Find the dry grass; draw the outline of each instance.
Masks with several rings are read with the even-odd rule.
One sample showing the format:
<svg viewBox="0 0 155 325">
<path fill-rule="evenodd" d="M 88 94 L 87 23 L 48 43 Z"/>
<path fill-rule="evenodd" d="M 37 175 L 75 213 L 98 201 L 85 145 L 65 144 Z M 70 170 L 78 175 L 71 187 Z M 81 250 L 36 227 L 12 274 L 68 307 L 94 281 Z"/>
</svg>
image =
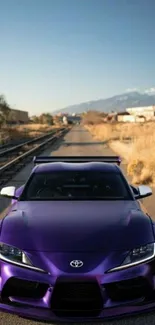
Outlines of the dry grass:
<svg viewBox="0 0 155 325">
<path fill-rule="evenodd" d="M 91 132 L 96 139 L 103 140 L 107 141 L 105 140 L 119 139 L 119 133 L 116 128 L 115 124 L 110 124 L 102 123 L 104 124 L 88 125 L 84 126 Z"/>
<path fill-rule="evenodd" d="M 104 122 L 104 118 L 105 118 L 107 114 L 95 111 L 90 111 L 88 112 L 84 115 L 82 121 L 84 126 L 85 125 L 95 125 L 102 124 Z"/>
<path fill-rule="evenodd" d="M 23 130 L 23 128 L 27 130 L 40 131 L 44 131 L 48 130 L 48 131 L 53 129 L 54 127 L 55 129 L 55 125 L 39 124 L 26 124 L 22 125 L 16 126 L 16 129 L 20 130 L 19 131 Z"/>
<path fill-rule="evenodd" d="M 6 127 L 1 128 L 0 133 L 0 143 L 1 143 L 11 140 L 22 138 L 30 138 L 30 139 L 34 137 L 40 136 L 55 129 L 60 127 L 60 125 L 54 125 L 38 124 L 26 124 L 22 125 Z"/>
<path fill-rule="evenodd" d="M 155 185 L 155 129 L 155 122 L 149 122 L 141 124 L 137 123 L 122 123 L 108 124 L 92 125 L 87 125 L 86 128 L 92 133 L 95 138 L 103 141 L 108 139 L 110 147 L 117 153 L 121 155 L 125 159 L 127 163 L 127 172 L 132 178 L 132 183 L 137 184 L 143 183 L 144 184 Z M 131 142 L 126 143 L 125 139 L 129 138 Z"/>
<path fill-rule="evenodd" d="M 25 134 L 27 133 L 29 137 L 36 137 L 48 132 L 49 132 L 56 129 L 56 128 L 60 127 L 59 125 L 55 125 L 39 124 L 24 124 L 26 125 L 21 125 L 16 127 L 16 128 L 18 131 L 19 132 L 24 132 Z"/>
<path fill-rule="evenodd" d="M 24 138 L 25 133 L 24 133 L 23 129 L 22 131 L 17 130 L 19 129 L 7 127 L 3 127 L 2 129 L 1 127 L 0 134 L 0 143 L 5 143 L 7 141 L 13 140 L 15 139 Z"/>
<path fill-rule="evenodd" d="M 131 138 L 133 140 L 137 139 L 143 135 L 144 134 L 150 137 L 153 133 L 153 131 L 155 135 L 155 122 L 141 123 L 120 123 L 114 122 L 116 123 L 105 123 L 93 125 L 86 125 L 86 128 L 89 129 L 91 133 L 92 133 L 99 138 L 107 140 L 117 139 L 118 140 L 123 140 L 127 138 Z"/>
<path fill-rule="evenodd" d="M 109 145 L 114 152 L 119 155 L 127 162 L 128 162 L 131 156 L 132 152 L 132 145 L 128 143 L 128 146 L 127 144 L 122 142 L 118 140 L 114 141 L 111 141 L 109 144 Z"/>
</svg>

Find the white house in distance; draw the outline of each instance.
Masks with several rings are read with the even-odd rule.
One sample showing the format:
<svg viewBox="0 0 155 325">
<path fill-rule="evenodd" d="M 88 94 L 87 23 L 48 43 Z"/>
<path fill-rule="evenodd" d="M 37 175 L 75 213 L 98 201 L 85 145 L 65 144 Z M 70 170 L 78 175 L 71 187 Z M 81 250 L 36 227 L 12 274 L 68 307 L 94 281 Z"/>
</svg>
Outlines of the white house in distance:
<svg viewBox="0 0 155 325">
<path fill-rule="evenodd" d="M 153 106 L 136 107 L 128 108 L 125 110 L 131 115 L 137 117 L 137 116 L 141 116 L 146 117 L 144 118 L 148 121 L 149 120 L 154 120 L 155 118 L 155 105 L 151 105 Z"/>
<path fill-rule="evenodd" d="M 136 119 L 134 115 L 130 115 L 130 114 L 126 112 L 121 112 L 123 113 L 118 113 L 117 116 L 117 121 L 120 122 L 135 122 L 136 120 Z"/>
</svg>

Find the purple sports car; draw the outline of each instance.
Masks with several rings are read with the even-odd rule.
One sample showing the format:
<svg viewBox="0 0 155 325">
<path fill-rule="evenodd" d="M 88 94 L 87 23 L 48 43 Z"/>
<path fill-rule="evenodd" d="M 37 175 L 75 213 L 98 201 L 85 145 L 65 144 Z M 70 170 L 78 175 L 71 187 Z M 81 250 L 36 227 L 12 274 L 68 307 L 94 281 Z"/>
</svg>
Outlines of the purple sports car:
<svg viewBox="0 0 155 325">
<path fill-rule="evenodd" d="M 35 165 L 27 182 L 21 188 L 6 187 L 1 190 L 1 196 L 11 197 L 12 201 L 9 211 L 0 223 L 0 309 L 12 313 L 33 319 L 70 322 L 75 321 L 96 321 L 104 319 L 148 311 L 155 309 L 155 224 L 139 200 L 152 194 L 151 188 L 143 185 L 136 187 L 129 185 L 119 166 L 121 161 L 119 157 L 51 157 L 35 157 L 34 161 Z"/>
</svg>

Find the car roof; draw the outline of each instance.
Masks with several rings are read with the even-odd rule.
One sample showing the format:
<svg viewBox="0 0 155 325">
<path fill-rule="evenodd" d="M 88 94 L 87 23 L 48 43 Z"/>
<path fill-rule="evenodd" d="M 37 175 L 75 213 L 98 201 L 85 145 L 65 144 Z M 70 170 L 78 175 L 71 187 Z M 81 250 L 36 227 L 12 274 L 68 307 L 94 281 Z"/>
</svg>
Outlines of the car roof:
<svg viewBox="0 0 155 325">
<path fill-rule="evenodd" d="M 92 171 L 111 172 L 120 172 L 120 168 L 115 164 L 110 163 L 98 162 L 79 163 L 73 163 L 59 162 L 55 162 L 53 163 L 43 163 L 38 165 L 33 169 L 33 173 L 38 173 L 56 171 Z"/>
</svg>

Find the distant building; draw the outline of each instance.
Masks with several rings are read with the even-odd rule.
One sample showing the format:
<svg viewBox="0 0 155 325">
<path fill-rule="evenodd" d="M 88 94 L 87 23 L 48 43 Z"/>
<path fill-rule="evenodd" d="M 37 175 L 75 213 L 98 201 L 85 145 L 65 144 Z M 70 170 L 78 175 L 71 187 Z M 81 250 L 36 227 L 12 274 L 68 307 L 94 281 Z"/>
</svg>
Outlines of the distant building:
<svg viewBox="0 0 155 325">
<path fill-rule="evenodd" d="M 141 123 L 146 121 L 146 117 L 141 115 L 137 116 L 138 115 L 132 115 L 127 112 L 120 112 L 122 113 L 118 113 L 117 116 L 117 121 L 120 122 L 141 122 Z"/>
<path fill-rule="evenodd" d="M 29 118 L 28 112 L 26 111 L 24 111 L 13 109 L 12 108 L 9 114 L 9 118 L 8 122 L 11 123 L 15 123 L 19 124 L 20 123 L 28 123 L 30 119 Z"/>
<path fill-rule="evenodd" d="M 136 122 L 136 117 L 132 115 L 128 114 L 121 114 L 123 115 L 119 114 L 117 116 L 117 121 L 120 122 Z"/>
<path fill-rule="evenodd" d="M 142 123 L 146 122 L 146 117 L 142 116 L 136 116 L 136 122 L 141 122 Z"/>
<path fill-rule="evenodd" d="M 133 116 L 141 116 L 145 117 L 147 121 L 150 120 L 154 119 L 155 115 L 155 105 L 151 105 L 153 106 L 136 107 L 131 108 L 127 108 L 126 111 L 127 112 Z"/>
</svg>

